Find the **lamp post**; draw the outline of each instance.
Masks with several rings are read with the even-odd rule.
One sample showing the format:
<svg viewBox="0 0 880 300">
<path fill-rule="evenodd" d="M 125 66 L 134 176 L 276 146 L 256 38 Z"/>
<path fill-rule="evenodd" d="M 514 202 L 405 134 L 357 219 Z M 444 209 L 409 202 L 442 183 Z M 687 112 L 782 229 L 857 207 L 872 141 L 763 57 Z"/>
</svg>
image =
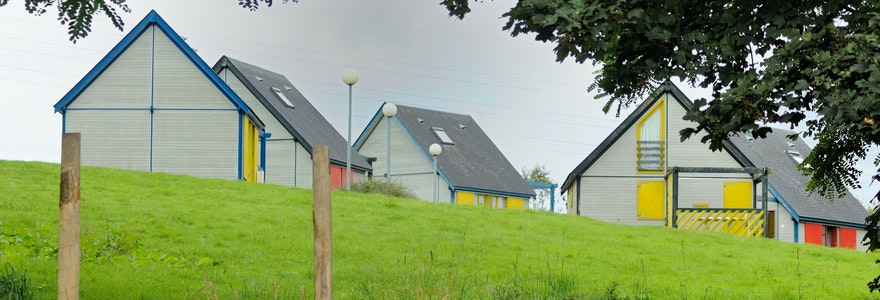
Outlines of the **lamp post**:
<svg viewBox="0 0 880 300">
<path fill-rule="evenodd" d="M 391 171 L 391 153 L 390 146 L 391 142 L 390 133 L 390 125 L 391 119 L 395 116 L 397 112 L 397 108 L 395 104 L 389 102 L 384 104 L 382 110 L 384 116 L 386 117 L 386 167 L 386 178 L 390 181 Z"/>
<path fill-rule="evenodd" d="M 342 78 L 343 82 L 349 86 L 348 117 L 348 127 L 347 144 L 346 175 L 346 190 L 350 192 L 351 170 L 351 133 L 352 111 L 352 86 L 357 83 L 359 78 L 357 69 L 349 68 L 345 70 L 344 69 Z"/>
<path fill-rule="evenodd" d="M 432 143 L 429 148 L 429 152 L 433 157 L 435 182 L 434 183 L 434 202 L 439 202 L 439 177 L 437 165 L 438 156 L 442 153 L 442 147 L 436 143 Z"/>
</svg>

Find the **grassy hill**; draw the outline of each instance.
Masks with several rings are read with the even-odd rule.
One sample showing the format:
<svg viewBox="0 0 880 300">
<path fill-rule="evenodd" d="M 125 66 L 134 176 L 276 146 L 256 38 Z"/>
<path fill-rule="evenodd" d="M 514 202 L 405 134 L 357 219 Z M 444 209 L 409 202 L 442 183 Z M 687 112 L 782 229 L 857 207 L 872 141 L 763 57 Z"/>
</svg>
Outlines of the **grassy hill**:
<svg viewBox="0 0 880 300">
<path fill-rule="evenodd" d="M 718 234 L 688 232 L 656 227 L 632 227 L 608 224 L 581 217 L 458 206 L 343 192 L 333 193 L 333 244 L 334 296 L 339 299 L 709 299 L 879 299 L 868 292 L 865 283 L 880 271 L 874 254 Z M 311 191 L 286 187 L 97 168 L 82 169 L 83 261 L 81 267 L 81 293 L 84 299 L 141 298 L 299 299 L 312 297 L 312 250 Z M 0 270 L 27 272 L 31 289 L 40 298 L 55 298 L 59 171 L 58 164 L 0 161 Z"/>
</svg>

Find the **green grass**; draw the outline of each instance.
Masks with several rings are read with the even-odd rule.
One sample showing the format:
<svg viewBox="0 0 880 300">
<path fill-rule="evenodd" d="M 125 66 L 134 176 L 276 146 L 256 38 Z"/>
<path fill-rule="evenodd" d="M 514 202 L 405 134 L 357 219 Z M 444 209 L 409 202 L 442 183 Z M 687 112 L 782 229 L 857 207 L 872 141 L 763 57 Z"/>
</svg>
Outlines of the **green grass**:
<svg viewBox="0 0 880 300">
<path fill-rule="evenodd" d="M 864 285 L 880 271 L 874 254 L 718 234 L 686 232 L 657 227 L 631 227 L 604 223 L 581 217 L 447 205 L 368 194 L 333 192 L 333 293 L 337 299 L 878 299 Z M 235 299 L 290 299 L 311 298 L 313 281 L 311 191 L 286 187 L 86 167 L 82 171 L 82 238 L 81 293 L 84 299 Z M 56 297 L 56 285 L 59 166 L 55 164 L 0 161 L 0 265 L 8 264 L 29 277 L 28 283 L 37 300 Z"/>
</svg>

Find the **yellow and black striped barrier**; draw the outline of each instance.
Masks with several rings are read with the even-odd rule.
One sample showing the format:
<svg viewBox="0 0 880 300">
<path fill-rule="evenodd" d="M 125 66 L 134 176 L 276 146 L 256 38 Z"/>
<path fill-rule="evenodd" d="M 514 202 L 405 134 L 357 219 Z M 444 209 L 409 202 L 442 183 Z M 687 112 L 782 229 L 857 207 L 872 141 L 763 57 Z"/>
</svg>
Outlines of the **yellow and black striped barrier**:
<svg viewBox="0 0 880 300">
<path fill-rule="evenodd" d="M 677 228 L 682 229 L 698 231 L 723 232 L 728 232 L 736 235 L 752 237 L 755 236 L 763 236 L 764 232 L 764 212 L 760 209 L 736 209 L 714 208 L 700 208 L 696 209 L 676 209 Z"/>
</svg>

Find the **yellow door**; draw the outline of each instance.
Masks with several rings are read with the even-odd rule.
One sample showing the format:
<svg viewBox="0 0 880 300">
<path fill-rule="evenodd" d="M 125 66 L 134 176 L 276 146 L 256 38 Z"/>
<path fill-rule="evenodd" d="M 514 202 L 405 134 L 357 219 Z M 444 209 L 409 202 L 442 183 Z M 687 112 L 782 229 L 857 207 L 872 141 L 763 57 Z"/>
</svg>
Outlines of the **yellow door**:
<svg viewBox="0 0 880 300">
<path fill-rule="evenodd" d="M 664 180 L 639 180 L 637 184 L 637 218 L 640 220 L 664 220 Z"/>
<path fill-rule="evenodd" d="M 748 181 L 724 181 L 724 208 L 752 208 L 752 182 Z"/>
<path fill-rule="evenodd" d="M 257 173 L 257 162 L 259 161 L 258 138 L 259 137 L 256 126 L 251 122 L 249 118 L 244 117 L 242 124 L 242 144 L 242 175 L 243 179 L 249 182 L 255 182 Z"/>
</svg>

